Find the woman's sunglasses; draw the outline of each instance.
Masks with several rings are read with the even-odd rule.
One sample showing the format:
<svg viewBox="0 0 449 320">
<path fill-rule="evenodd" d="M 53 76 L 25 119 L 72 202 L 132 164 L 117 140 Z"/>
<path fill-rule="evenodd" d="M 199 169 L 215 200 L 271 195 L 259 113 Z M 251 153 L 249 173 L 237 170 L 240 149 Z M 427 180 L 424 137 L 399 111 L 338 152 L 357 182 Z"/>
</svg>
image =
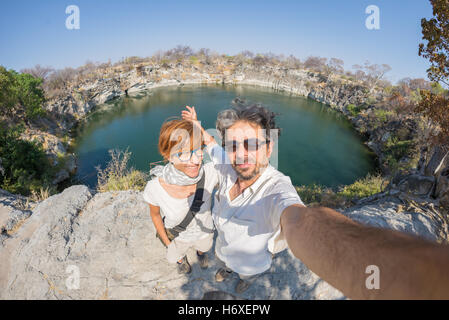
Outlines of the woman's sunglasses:
<svg viewBox="0 0 449 320">
<path fill-rule="evenodd" d="M 181 152 L 175 153 L 172 155 L 176 157 L 182 162 L 186 162 L 190 161 L 194 153 L 198 158 L 202 158 L 203 156 L 203 150 L 206 146 L 207 145 L 203 145 L 199 148 L 195 149 L 191 151 L 185 152 Z"/>
</svg>

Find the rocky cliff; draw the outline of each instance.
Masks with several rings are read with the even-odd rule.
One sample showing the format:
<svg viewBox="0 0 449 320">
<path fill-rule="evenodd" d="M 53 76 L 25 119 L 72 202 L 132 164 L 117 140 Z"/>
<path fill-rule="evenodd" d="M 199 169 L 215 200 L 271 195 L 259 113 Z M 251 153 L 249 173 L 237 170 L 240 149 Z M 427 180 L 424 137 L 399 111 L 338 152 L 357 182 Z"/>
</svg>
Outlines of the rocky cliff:
<svg viewBox="0 0 449 320">
<path fill-rule="evenodd" d="M 222 283 L 214 283 L 214 274 L 217 269 L 213 251 L 210 255 L 212 265 L 206 270 L 201 270 L 197 264 L 195 252 L 189 252 L 188 257 L 194 271 L 189 275 L 178 275 L 175 265 L 167 264 L 165 257 L 165 249 L 156 237 L 147 206 L 143 201 L 141 193 L 134 191 L 126 191 L 95 194 L 85 186 L 80 185 L 71 187 L 35 205 L 32 210 L 21 210 L 15 204 L 18 200 L 12 194 L 0 193 L 0 216 L 8 215 L 9 219 L 3 219 L 0 227 L 3 231 L 0 246 L 0 299 L 201 299 L 206 294 L 217 291 L 244 299 L 345 299 L 344 295 L 313 273 L 287 250 L 277 255 L 269 272 L 257 280 L 249 290 L 240 296 L 233 292 L 237 279 Z M 445 242 L 448 236 L 446 219 L 434 209 L 434 204 L 421 197 L 395 189 L 378 196 L 342 213 L 355 220 L 374 226 L 404 231 L 434 241 Z"/>
</svg>

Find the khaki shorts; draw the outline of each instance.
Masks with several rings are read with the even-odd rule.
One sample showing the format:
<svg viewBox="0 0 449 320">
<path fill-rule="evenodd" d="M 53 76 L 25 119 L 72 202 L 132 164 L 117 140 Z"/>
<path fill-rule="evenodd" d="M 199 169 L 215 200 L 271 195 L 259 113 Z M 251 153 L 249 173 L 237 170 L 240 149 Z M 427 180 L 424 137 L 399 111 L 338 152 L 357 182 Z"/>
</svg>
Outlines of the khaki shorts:
<svg viewBox="0 0 449 320">
<path fill-rule="evenodd" d="M 212 233 L 205 238 L 194 242 L 185 242 L 174 239 L 170 244 L 167 249 L 167 259 L 169 263 L 175 263 L 185 256 L 189 248 L 193 247 L 195 249 L 202 252 L 206 252 L 210 250 L 213 244 L 213 238 L 214 234 Z"/>
</svg>

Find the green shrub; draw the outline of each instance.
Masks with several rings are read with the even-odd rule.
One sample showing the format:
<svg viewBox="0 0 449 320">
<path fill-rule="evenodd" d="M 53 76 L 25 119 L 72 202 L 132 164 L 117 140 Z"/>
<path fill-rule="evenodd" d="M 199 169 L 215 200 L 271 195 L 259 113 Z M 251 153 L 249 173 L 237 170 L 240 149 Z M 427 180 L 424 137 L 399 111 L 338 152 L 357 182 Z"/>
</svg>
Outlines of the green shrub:
<svg viewBox="0 0 449 320">
<path fill-rule="evenodd" d="M 389 111 L 384 109 L 376 109 L 374 112 L 375 117 L 380 121 L 382 122 L 386 122 L 388 119 L 390 117 L 394 115 L 394 113 L 393 111 Z"/>
<path fill-rule="evenodd" d="M 415 151 L 416 144 L 414 140 L 401 140 L 397 137 L 389 137 L 387 141 L 383 147 L 383 154 L 385 163 L 393 173 L 400 169 L 407 169 L 417 165 L 417 155 Z M 410 158 L 410 162 L 400 165 L 400 161 L 405 157 Z"/>
<path fill-rule="evenodd" d="M 366 177 L 358 180 L 352 184 L 344 187 L 342 190 L 337 193 L 337 196 L 342 197 L 348 200 L 355 200 L 367 197 L 382 192 L 388 181 L 380 175 L 376 175 L 368 174 Z"/>
<path fill-rule="evenodd" d="M 322 197 L 326 189 L 325 187 L 317 184 L 313 184 L 309 186 L 304 185 L 298 186 L 297 185 L 296 190 L 302 201 L 307 204 L 317 202 L 315 203 L 320 203 L 322 199 Z"/>
<path fill-rule="evenodd" d="M 24 127 L 7 128 L 5 124 L 0 124 L 0 157 L 2 160 L 3 172 L 0 176 L 0 188 L 1 188 L 13 193 L 19 193 L 25 195 L 29 195 L 34 191 L 38 191 L 42 189 L 48 189 L 52 187 L 51 180 L 53 172 L 49 161 L 41 145 L 37 143 L 23 140 L 19 138 Z"/>
<path fill-rule="evenodd" d="M 302 201 L 309 206 L 317 206 L 317 205 L 334 208 L 343 208 L 348 207 L 358 200 L 362 198 L 368 197 L 383 191 L 388 183 L 387 179 L 378 174 L 374 175 L 369 173 L 367 176 L 354 182 L 353 184 L 342 187 L 339 192 L 335 192 L 331 189 L 317 184 L 313 184 L 309 186 L 297 186 L 296 190 Z"/>
<path fill-rule="evenodd" d="M 349 113 L 354 117 L 355 117 L 361 112 L 362 108 L 359 106 L 357 106 L 353 104 L 348 104 L 346 108 Z"/>
<path fill-rule="evenodd" d="M 309 186 L 301 185 L 303 186 L 296 186 L 296 190 L 302 201 L 308 206 L 323 206 L 333 208 L 340 208 L 346 206 L 346 199 L 340 197 L 330 188 L 317 184 L 313 184 Z"/>
<path fill-rule="evenodd" d="M 10 115 L 11 112 L 18 113 L 23 112 L 26 118 L 31 119 L 35 118 L 37 116 L 46 114 L 42 106 L 45 100 L 43 89 L 41 87 L 43 80 L 26 73 L 22 73 L 20 74 L 13 70 L 7 70 L 2 66 L 0 66 L 0 114 L 6 115 Z"/>
<path fill-rule="evenodd" d="M 199 60 L 196 56 L 191 56 L 189 59 L 192 64 L 197 64 Z"/>
</svg>

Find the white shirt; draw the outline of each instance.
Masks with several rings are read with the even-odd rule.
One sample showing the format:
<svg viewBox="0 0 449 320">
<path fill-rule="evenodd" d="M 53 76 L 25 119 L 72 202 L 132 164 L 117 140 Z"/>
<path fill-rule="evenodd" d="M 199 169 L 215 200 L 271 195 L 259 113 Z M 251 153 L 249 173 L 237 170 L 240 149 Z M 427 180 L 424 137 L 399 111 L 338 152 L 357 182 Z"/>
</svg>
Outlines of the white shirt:
<svg viewBox="0 0 449 320">
<path fill-rule="evenodd" d="M 219 186 L 215 196 L 212 214 L 218 234 L 215 247 L 216 255 L 232 270 L 243 275 L 254 275 L 265 271 L 270 268 L 272 260 L 272 253 L 277 253 L 287 248 L 286 240 L 280 238 L 280 217 L 284 209 L 294 204 L 304 205 L 297 193 L 289 178 L 270 165 L 267 166 L 258 179 L 241 194 L 231 201 L 229 196 L 229 192 L 236 182 L 237 174 L 230 164 L 224 151 L 219 145 L 213 144 L 206 148 L 209 155 L 215 165 L 218 174 Z"/>
<path fill-rule="evenodd" d="M 161 214 L 165 217 L 164 224 L 166 228 L 172 228 L 178 225 L 184 218 L 188 212 L 194 198 L 194 194 L 187 198 L 181 199 L 170 196 L 160 183 L 158 178 L 154 178 L 148 182 L 143 192 L 143 197 L 146 202 L 152 205 L 160 207 Z M 199 212 L 197 212 L 194 218 L 187 227 L 185 231 L 181 232 L 176 239 L 183 242 L 194 242 L 206 238 L 213 231 L 213 223 L 211 215 L 211 198 L 212 192 L 217 182 L 217 175 L 212 162 L 204 164 L 205 183 L 204 184 L 203 203 Z"/>
</svg>

